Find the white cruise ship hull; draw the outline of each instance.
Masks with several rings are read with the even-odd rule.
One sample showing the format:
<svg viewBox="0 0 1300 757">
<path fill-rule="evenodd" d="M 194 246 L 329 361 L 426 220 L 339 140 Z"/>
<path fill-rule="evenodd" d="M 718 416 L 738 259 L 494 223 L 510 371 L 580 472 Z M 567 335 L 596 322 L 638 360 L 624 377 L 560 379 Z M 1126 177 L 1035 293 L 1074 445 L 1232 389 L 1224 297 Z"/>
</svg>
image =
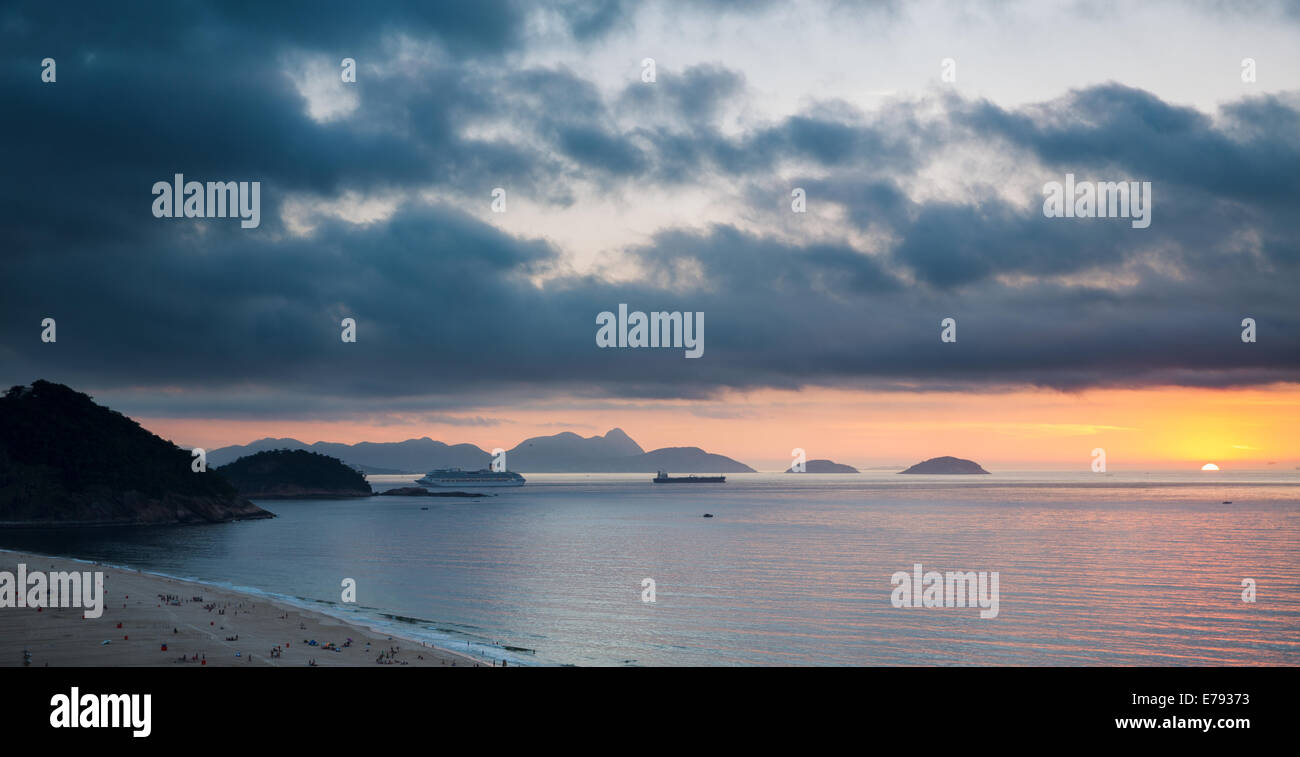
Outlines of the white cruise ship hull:
<svg viewBox="0 0 1300 757">
<path fill-rule="evenodd" d="M 525 479 L 517 473 L 506 471 L 492 471 L 487 469 L 476 471 L 465 471 L 458 469 L 438 469 L 428 473 L 415 483 L 428 487 L 441 487 L 462 489 L 467 488 L 483 488 L 516 487 L 524 485 Z"/>
</svg>

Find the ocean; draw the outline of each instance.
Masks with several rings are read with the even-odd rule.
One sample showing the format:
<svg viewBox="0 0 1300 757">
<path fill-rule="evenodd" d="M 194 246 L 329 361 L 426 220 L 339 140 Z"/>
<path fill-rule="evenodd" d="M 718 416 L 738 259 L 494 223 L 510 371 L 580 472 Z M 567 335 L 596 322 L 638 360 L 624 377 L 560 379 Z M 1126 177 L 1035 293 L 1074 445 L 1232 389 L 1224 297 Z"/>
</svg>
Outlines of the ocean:
<svg viewBox="0 0 1300 757">
<path fill-rule="evenodd" d="M 0 532 L 1 547 L 80 558 L 268 594 L 394 633 L 517 665 L 1300 665 L 1300 475 L 1281 473 L 1001 473 L 979 477 L 903 476 L 877 470 L 860 475 L 732 474 L 724 485 L 653 485 L 648 474 L 531 474 L 524 488 L 494 490 L 482 500 L 391 497 L 345 500 L 259 502 L 279 518 L 219 525 Z M 999 573 L 999 614 L 982 619 L 979 607 L 894 607 L 891 576 L 919 564 L 926 570 Z M 414 476 L 370 476 L 377 490 L 409 484 Z M 356 604 L 341 603 L 343 579 L 356 580 Z M 1255 602 L 1243 601 L 1243 579 L 1254 581 Z M 654 602 L 648 602 L 645 579 L 653 579 Z"/>
</svg>

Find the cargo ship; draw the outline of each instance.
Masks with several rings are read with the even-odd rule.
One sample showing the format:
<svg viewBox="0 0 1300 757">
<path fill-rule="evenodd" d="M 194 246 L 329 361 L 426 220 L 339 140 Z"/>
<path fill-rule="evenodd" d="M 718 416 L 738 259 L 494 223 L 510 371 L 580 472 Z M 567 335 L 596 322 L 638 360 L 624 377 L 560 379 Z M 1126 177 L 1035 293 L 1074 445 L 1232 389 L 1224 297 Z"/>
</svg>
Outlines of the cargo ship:
<svg viewBox="0 0 1300 757">
<path fill-rule="evenodd" d="M 474 471 L 464 471 L 458 468 L 435 469 L 416 481 L 416 483 L 427 487 L 436 487 L 451 486 L 460 488 L 471 487 L 502 487 L 523 486 L 526 480 L 518 473 L 485 469 Z"/>
<path fill-rule="evenodd" d="M 672 477 L 663 471 L 658 471 L 657 476 L 651 480 L 654 483 L 725 483 L 725 476 L 699 476 L 693 475 Z"/>
</svg>

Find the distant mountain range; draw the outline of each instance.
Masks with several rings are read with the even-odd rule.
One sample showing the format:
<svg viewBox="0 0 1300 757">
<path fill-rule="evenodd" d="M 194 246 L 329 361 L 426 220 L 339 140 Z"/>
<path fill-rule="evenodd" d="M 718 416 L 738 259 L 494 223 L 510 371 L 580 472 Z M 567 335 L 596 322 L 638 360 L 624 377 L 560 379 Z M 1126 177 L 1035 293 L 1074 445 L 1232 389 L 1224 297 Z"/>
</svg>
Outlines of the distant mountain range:
<svg viewBox="0 0 1300 757">
<path fill-rule="evenodd" d="M 752 468 L 731 458 L 707 452 L 697 447 L 668 447 L 647 452 L 621 429 L 614 428 L 602 436 L 583 437 L 571 432 L 527 439 L 506 452 L 507 467 L 512 471 L 529 472 L 653 473 L 659 470 L 687 473 L 722 473 L 755 472 Z M 366 473 L 387 473 L 420 474 L 439 468 L 481 469 L 489 466 L 493 455 L 472 444 L 447 444 L 424 437 L 400 442 L 347 444 L 326 442 L 308 444 L 292 438 L 265 438 L 246 445 L 237 445 L 211 450 L 207 458 L 210 465 L 220 466 L 256 452 L 275 449 L 306 450 L 332 456 Z"/>
</svg>

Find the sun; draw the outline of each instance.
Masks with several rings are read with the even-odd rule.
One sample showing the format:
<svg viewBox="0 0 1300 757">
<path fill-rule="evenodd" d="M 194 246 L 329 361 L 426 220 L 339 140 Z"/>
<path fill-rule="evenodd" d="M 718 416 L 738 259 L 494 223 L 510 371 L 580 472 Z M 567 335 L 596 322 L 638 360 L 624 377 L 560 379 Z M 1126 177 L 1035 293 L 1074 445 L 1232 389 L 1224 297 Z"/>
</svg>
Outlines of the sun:
<svg viewBox="0 0 1300 757">
<path fill-rule="evenodd" d="M 1219 467 L 1213 463 L 1207 463 L 1201 467 L 1201 471 L 1220 471 Z"/>
</svg>

